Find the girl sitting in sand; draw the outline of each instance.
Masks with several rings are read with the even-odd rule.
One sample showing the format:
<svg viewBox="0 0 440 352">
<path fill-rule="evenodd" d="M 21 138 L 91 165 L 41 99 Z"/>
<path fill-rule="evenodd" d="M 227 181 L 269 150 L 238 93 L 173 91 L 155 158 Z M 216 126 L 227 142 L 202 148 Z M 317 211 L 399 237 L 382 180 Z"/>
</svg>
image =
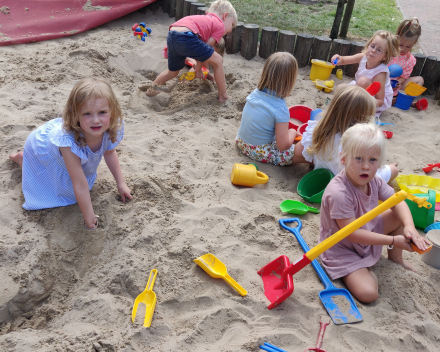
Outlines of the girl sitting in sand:
<svg viewBox="0 0 440 352">
<path fill-rule="evenodd" d="M 348 84 L 353 84 L 366 88 L 374 82 L 378 82 L 382 85 L 380 91 L 375 95 L 376 101 L 376 117 L 379 118 L 380 114 L 391 106 L 393 93 L 390 81 L 389 72 L 387 65 L 391 58 L 397 55 L 399 50 L 397 37 L 387 31 L 379 30 L 374 35 L 367 43 L 362 53 L 351 56 L 341 56 L 337 54 L 332 57 L 331 61 L 337 60 L 336 65 L 345 65 L 359 63 L 359 68 L 355 75 L 355 80 Z M 340 84 L 338 88 L 343 86 L 346 84 Z"/>
<path fill-rule="evenodd" d="M 421 27 L 417 18 L 408 18 L 399 24 L 396 34 L 399 39 L 399 56 L 391 58 L 388 67 L 392 64 L 397 64 L 402 68 L 403 72 L 401 76 L 397 80 L 398 82 L 395 88 L 393 88 L 393 95 L 397 96 L 399 90 L 404 89 L 409 82 L 413 82 L 422 86 L 424 83 L 424 79 L 420 76 L 409 77 L 411 74 L 416 63 L 416 59 L 411 53 L 412 48 L 417 42 L 421 34 Z"/>
<path fill-rule="evenodd" d="M 279 52 L 273 54 L 266 60 L 258 86 L 246 99 L 246 103 L 243 110 L 241 122 L 236 139 L 237 146 L 244 154 L 254 160 L 283 166 L 291 164 L 294 154 L 294 140 L 298 133 L 294 130 L 289 128 L 290 114 L 285 99 L 291 93 L 297 77 L 298 67 L 296 59 L 290 54 L 286 52 Z"/>
<path fill-rule="evenodd" d="M 337 90 L 327 109 L 316 117 L 314 121 L 309 121 L 301 141 L 295 145 L 295 155 L 292 163 L 313 163 L 315 168 L 324 168 L 329 170 L 336 176 L 344 167 L 340 163 L 339 158 L 339 154 L 341 150 L 340 141 L 342 135 L 349 127 L 359 123 L 373 122 L 376 107 L 374 98 L 364 89 L 356 85 L 347 85 Z M 398 174 L 397 164 L 385 165 L 377 170 L 377 175 L 385 180 L 387 183 L 395 178 Z"/>
<path fill-rule="evenodd" d="M 371 124 L 357 124 L 344 132 L 341 141 L 342 145 L 341 162 L 345 168 L 328 185 L 323 195 L 321 209 L 320 242 L 324 240 L 377 206 L 379 200 L 384 201 L 394 194 L 394 190 L 380 178 L 376 176 L 376 172 L 383 162 L 385 155 L 385 140 L 383 134 L 376 125 Z M 410 265 L 403 261 L 402 250 L 413 251 L 409 243 L 411 239 L 418 248 L 425 250 L 429 242 L 420 236 L 414 226 L 410 210 L 405 202 L 401 202 L 391 209 L 387 210 L 326 251 L 321 256 L 322 262 L 331 279 L 342 278 L 349 291 L 361 302 L 368 303 L 375 301 L 378 297 L 378 283 L 376 275 L 370 269 L 380 258 L 383 245 L 388 245 L 388 258 L 407 269 L 415 271 Z"/>
<path fill-rule="evenodd" d="M 71 92 L 64 109 L 63 117 L 54 119 L 49 121 L 32 132 L 26 140 L 23 152 L 10 155 L 11 159 L 22 166 L 22 187 L 25 199 L 23 206 L 26 210 L 33 210 L 71 205 L 78 202 L 84 218 L 85 226 L 88 230 L 96 229 L 98 225 L 97 217 L 94 212 L 89 191 L 92 187 L 96 179 L 98 166 L 103 156 L 116 181 L 119 193 L 123 202 L 127 199 L 132 199 L 130 192 L 124 181 L 115 147 L 119 144 L 123 137 L 123 128 L 122 111 L 111 87 L 106 81 L 100 78 L 85 78 L 76 83 Z"/>
</svg>

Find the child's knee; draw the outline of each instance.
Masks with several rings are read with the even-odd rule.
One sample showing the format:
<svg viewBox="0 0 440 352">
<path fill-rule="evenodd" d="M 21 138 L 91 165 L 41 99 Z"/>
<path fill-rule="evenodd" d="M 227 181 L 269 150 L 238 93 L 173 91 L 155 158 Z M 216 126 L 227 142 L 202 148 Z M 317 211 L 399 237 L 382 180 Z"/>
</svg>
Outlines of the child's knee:
<svg viewBox="0 0 440 352">
<path fill-rule="evenodd" d="M 378 299 L 378 291 L 377 287 L 369 287 L 363 289 L 362 292 L 356 292 L 358 293 L 354 294 L 355 296 L 360 302 L 365 303 L 371 303 Z"/>
</svg>

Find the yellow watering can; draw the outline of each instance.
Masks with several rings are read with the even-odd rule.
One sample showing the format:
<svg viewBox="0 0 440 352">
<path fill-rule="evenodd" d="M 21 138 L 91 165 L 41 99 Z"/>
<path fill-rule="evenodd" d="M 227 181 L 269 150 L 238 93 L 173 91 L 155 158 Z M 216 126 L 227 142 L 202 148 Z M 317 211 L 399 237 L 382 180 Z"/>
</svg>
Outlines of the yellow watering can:
<svg viewBox="0 0 440 352">
<path fill-rule="evenodd" d="M 233 165 L 231 176 L 231 182 L 235 185 L 239 185 L 243 186 L 252 187 L 257 184 L 264 184 L 268 182 L 269 178 L 266 174 L 257 170 L 256 166 L 252 164 L 246 165 L 237 163 Z"/>
</svg>

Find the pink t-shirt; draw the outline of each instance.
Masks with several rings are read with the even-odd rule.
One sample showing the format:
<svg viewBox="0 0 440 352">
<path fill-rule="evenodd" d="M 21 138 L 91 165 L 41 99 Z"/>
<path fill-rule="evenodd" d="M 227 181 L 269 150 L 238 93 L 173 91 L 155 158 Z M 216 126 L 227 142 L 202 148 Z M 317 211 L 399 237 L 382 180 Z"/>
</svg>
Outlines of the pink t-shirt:
<svg viewBox="0 0 440 352">
<path fill-rule="evenodd" d="M 376 176 L 369 182 L 370 192 L 369 196 L 365 194 L 355 187 L 347 178 L 344 169 L 331 180 L 325 191 L 322 199 L 320 216 L 321 220 L 320 229 L 320 243 L 324 240 L 340 230 L 340 229 L 335 219 L 346 219 L 354 217 L 358 218 L 377 206 L 379 200 L 385 201 L 394 194 L 394 190 L 382 179 Z M 324 267 L 332 280 L 345 276 L 361 268 L 371 267 L 379 260 L 382 250 L 382 245 L 365 245 L 352 242 L 345 238 L 326 251 L 320 256 Z M 383 234 L 383 223 L 382 216 L 379 215 L 360 228 L 370 231 Z"/>
<path fill-rule="evenodd" d="M 215 13 L 209 13 L 205 15 L 199 15 L 187 16 L 183 18 L 172 24 L 169 28 L 174 27 L 185 27 L 189 28 L 192 32 L 198 35 L 202 41 L 206 43 L 209 39 L 211 37 L 215 39 L 217 44 L 225 33 L 225 28 L 224 24 L 221 20 Z"/>
<path fill-rule="evenodd" d="M 391 58 L 391 59 L 388 65 L 389 66 L 392 64 L 396 64 L 400 65 L 403 71 L 402 75 L 400 77 L 404 78 L 405 80 L 409 78 L 412 72 L 414 67 L 416 64 L 416 59 L 409 51 L 407 54 L 396 57 Z M 397 95 L 400 88 L 401 87 L 395 87 L 397 88 L 393 88 L 393 95 Z"/>
</svg>

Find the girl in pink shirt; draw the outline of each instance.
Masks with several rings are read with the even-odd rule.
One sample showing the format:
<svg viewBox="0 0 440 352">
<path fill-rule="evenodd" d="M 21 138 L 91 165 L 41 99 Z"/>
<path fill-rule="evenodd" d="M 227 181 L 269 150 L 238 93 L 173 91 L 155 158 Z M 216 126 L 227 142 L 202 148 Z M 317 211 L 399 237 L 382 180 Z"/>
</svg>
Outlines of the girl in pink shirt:
<svg viewBox="0 0 440 352">
<path fill-rule="evenodd" d="M 322 199 L 321 212 L 320 237 L 321 242 L 377 206 L 379 200 L 384 201 L 394 194 L 394 190 L 380 178 L 376 176 L 377 169 L 382 165 L 385 158 L 385 140 L 383 134 L 376 125 L 371 124 L 357 124 L 346 130 L 341 139 L 342 149 L 340 156 L 340 162 L 346 168 L 331 180 L 325 191 Z M 320 258 L 331 279 L 342 278 L 349 291 L 361 302 L 368 303 L 375 301 L 378 297 L 378 283 L 377 278 L 371 268 L 380 258 L 383 245 L 388 245 L 388 258 L 407 269 L 415 271 L 409 264 L 403 261 L 402 254 L 403 250 L 414 252 L 409 243 L 411 239 L 419 249 L 425 250 L 429 242 L 420 236 L 415 228 L 410 210 L 405 202 L 401 202 L 395 206 L 379 215 L 323 253 Z"/>
<path fill-rule="evenodd" d="M 421 27 L 417 18 L 408 18 L 401 22 L 396 33 L 399 39 L 399 56 L 392 58 L 389 63 L 388 66 L 392 64 L 397 64 L 402 68 L 403 72 L 401 76 L 397 79 L 398 83 L 396 87 L 393 90 L 393 96 L 397 96 L 399 90 L 404 89 L 409 82 L 413 82 L 423 86 L 425 80 L 420 76 L 409 77 L 411 74 L 416 63 L 416 59 L 411 53 L 412 48 L 417 42 L 421 34 Z"/>
</svg>

